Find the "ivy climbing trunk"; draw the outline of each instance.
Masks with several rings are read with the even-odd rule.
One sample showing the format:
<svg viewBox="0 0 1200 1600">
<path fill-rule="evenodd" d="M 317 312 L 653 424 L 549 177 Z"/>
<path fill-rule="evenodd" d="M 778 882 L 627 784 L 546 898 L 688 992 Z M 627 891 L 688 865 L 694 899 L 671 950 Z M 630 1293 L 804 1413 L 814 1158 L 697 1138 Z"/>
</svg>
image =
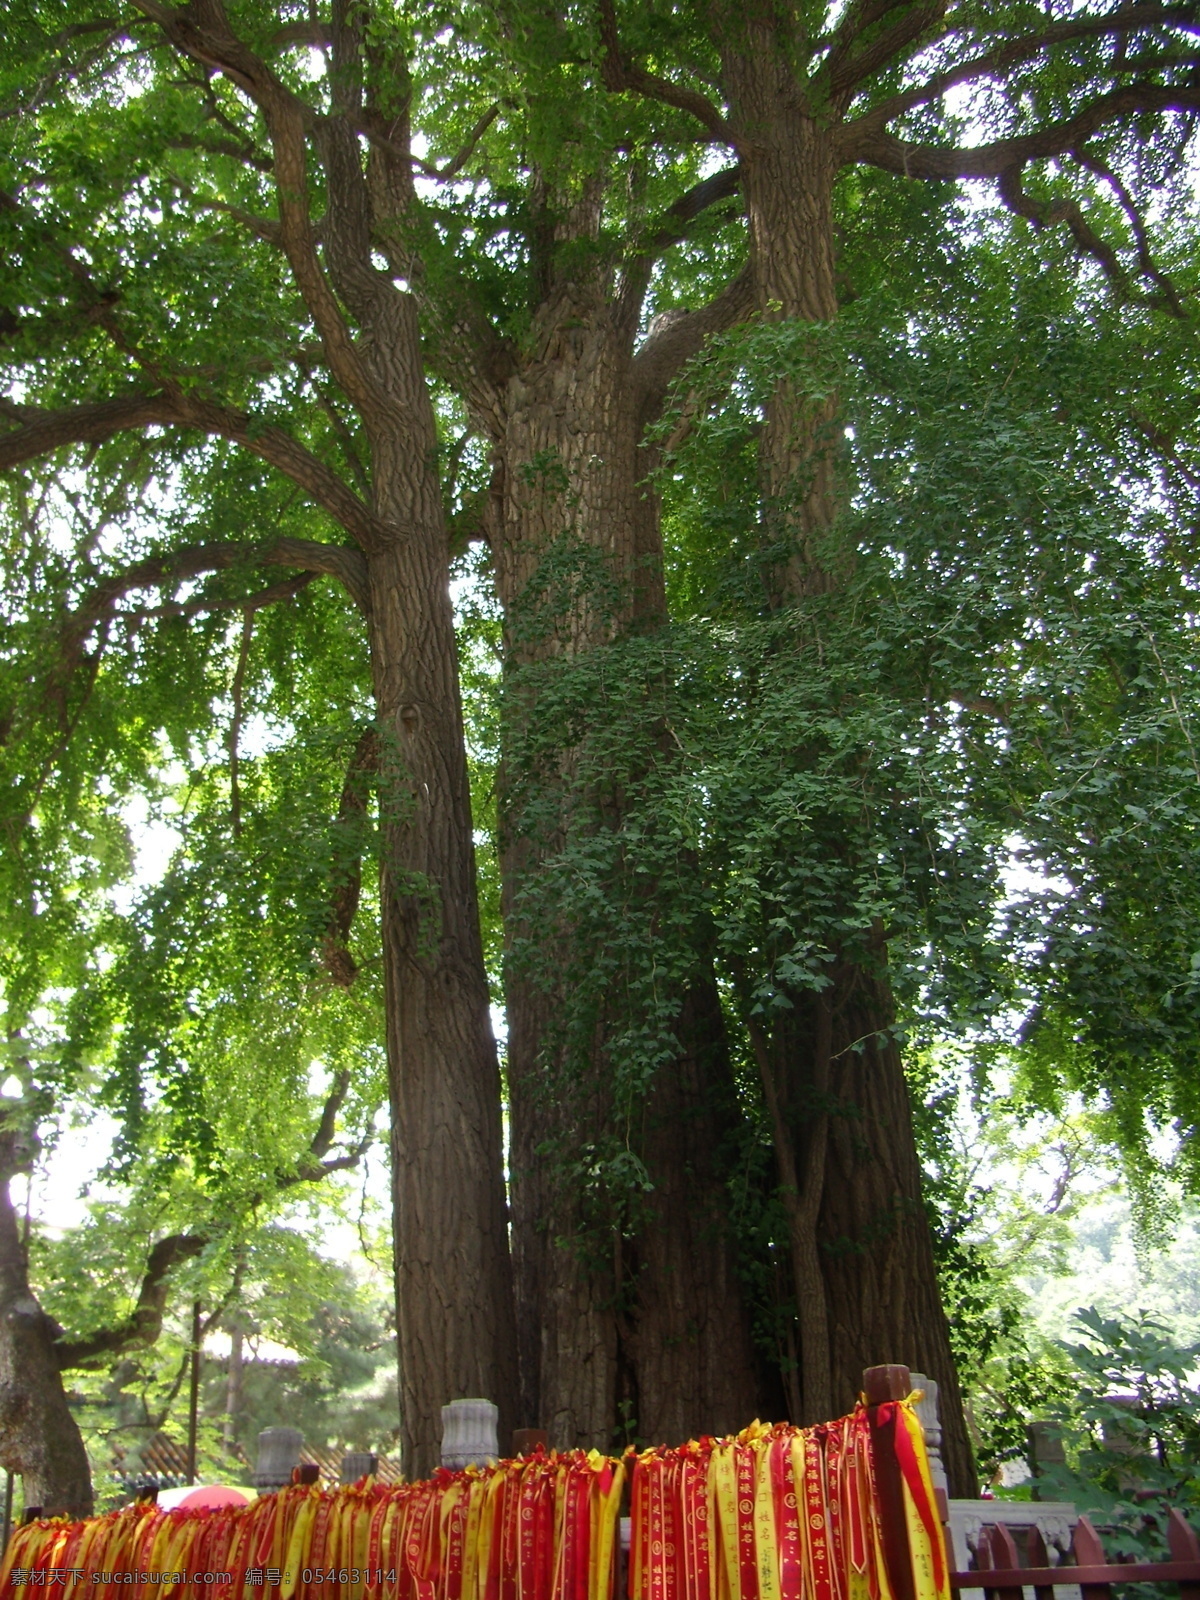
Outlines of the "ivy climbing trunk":
<svg viewBox="0 0 1200 1600">
<path fill-rule="evenodd" d="M 818 995 L 792 994 L 790 1011 L 770 1029 L 748 1019 L 770 1115 L 789 1228 L 800 1341 L 802 1422 L 844 1411 L 855 1400 L 864 1366 L 899 1361 L 926 1372 L 941 1384 L 945 1458 L 953 1493 L 975 1493 L 974 1469 L 925 1209 L 906 1081 L 894 1034 L 884 939 L 877 929 L 867 960 L 831 950 L 826 987 Z M 807 107 L 776 12 L 757 4 L 722 17 L 724 86 L 742 154 L 742 178 L 758 312 L 764 318 L 826 323 L 838 316 L 832 194 L 841 159 L 835 119 Z M 808 395 L 794 379 L 784 378 L 769 399 L 759 444 L 759 480 L 770 605 L 802 605 L 814 596 L 835 596 L 854 564 L 854 550 L 841 533 L 839 408 L 836 397 Z"/>
<path fill-rule="evenodd" d="M 662 394 L 639 370 L 633 351 L 644 283 L 595 261 L 591 275 L 550 270 L 550 286 L 537 312 L 533 351 L 503 386 L 493 444 L 503 490 L 490 541 L 505 616 L 509 749 L 502 781 L 502 864 L 509 959 L 506 982 L 514 1245 L 525 1405 L 558 1446 L 610 1446 L 625 1432 L 669 1440 L 742 1426 L 755 1412 L 762 1390 L 731 1239 L 724 1227 L 719 1149 L 737 1110 L 712 970 L 699 959 L 679 990 L 671 1058 L 660 1064 L 634 1107 L 616 1103 L 610 1045 L 628 1019 L 616 991 L 599 1002 L 584 1037 L 564 1029 L 574 970 L 590 959 L 569 919 L 530 920 L 528 891 L 566 841 L 573 809 L 584 805 L 597 828 L 620 831 L 621 795 L 582 797 L 576 782 L 578 750 L 562 749 L 538 773 L 540 826 L 532 832 L 511 754 L 535 708 L 546 670 L 666 620 L 657 503 L 645 487 L 644 426 Z M 648 1192 L 634 1196 L 588 1178 L 589 1166 L 617 1153 L 613 1140 L 645 1170 Z M 559 244 L 598 236 L 601 194 L 599 184 L 559 229 Z"/>
</svg>

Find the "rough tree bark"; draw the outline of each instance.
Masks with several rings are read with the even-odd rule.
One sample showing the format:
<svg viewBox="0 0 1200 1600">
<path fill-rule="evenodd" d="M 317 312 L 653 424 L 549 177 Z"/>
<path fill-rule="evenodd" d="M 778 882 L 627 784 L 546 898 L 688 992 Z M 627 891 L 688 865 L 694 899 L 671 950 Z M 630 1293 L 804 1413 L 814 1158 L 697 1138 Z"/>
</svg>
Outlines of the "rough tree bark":
<svg viewBox="0 0 1200 1600">
<path fill-rule="evenodd" d="M 894 1015 L 887 982 L 885 946 L 878 940 L 878 961 L 870 971 L 835 954 L 829 988 L 807 1003 L 798 996 L 788 1019 L 753 1040 L 772 1122 L 778 1167 L 789 1220 L 800 1338 L 802 1422 L 842 1412 L 854 1402 L 864 1366 L 900 1361 L 927 1372 L 940 1383 L 945 1463 L 955 1493 L 975 1493 L 973 1461 L 938 1283 L 902 1062 L 891 1031 Z M 726 21 L 722 67 L 731 124 L 739 143 L 755 292 L 760 316 L 820 323 L 837 317 L 832 189 L 843 158 L 830 119 L 805 108 L 774 12 L 754 6 Z M 839 428 L 837 398 L 814 402 L 785 380 L 769 401 L 758 448 L 765 543 L 776 552 L 769 599 L 775 605 L 803 603 L 808 596 L 834 593 L 853 563 L 853 550 L 837 545 Z"/>
<path fill-rule="evenodd" d="M 1148 251 L 1144 219 L 1090 140 L 1108 130 L 1165 114 L 1193 115 L 1200 103 L 1192 69 L 1190 14 L 1136 6 L 1078 8 L 1068 17 L 1000 10 L 988 35 L 945 1 L 848 0 L 827 27 L 812 29 L 807 13 L 760 0 L 710 6 L 694 18 L 714 53 L 710 98 L 693 40 L 666 73 L 650 70 L 626 47 L 616 0 L 597 0 L 606 83 L 659 101 L 694 119 L 699 137 L 736 152 L 749 223 L 759 315 L 819 323 L 837 315 L 831 197 L 837 172 L 860 163 L 912 180 L 995 179 L 1000 203 L 1038 228 L 1065 226 L 1078 252 L 1098 264 L 1117 296 L 1180 316 L 1183 303 Z M 928 1232 L 920 1218 L 920 1180 L 900 1062 L 889 1031 L 892 1011 L 882 938 L 877 956 L 851 963 L 832 950 L 837 976 L 820 1005 L 755 1041 L 765 1098 L 776 1121 L 781 1184 L 790 1194 L 797 1287 L 810 1348 L 802 1358 L 809 1413 L 848 1401 L 862 1364 L 918 1358 L 944 1384 L 946 1459 L 952 1487 L 972 1493 L 974 1472 L 936 1284 Z M 769 601 L 779 607 L 838 592 L 855 554 L 838 543 L 837 403 L 807 397 L 785 380 L 769 401 L 759 440 L 764 544 L 774 559 Z M 1048 156 L 1089 183 L 1098 174 L 1119 192 L 1138 246 L 1135 268 L 1108 226 L 1074 199 L 1041 200 L 1023 188 L 1024 169 Z M 999 134 L 976 146 L 923 142 L 912 114 L 941 106 L 948 91 L 968 85 L 1004 103 Z M 625 10 L 630 34 L 652 41 L 657 67 L 664 63 L 660 20 L 648 32 L 637 7 Z M 1048 69 L 1067 93 L 1045 104 L 1024 86 Z M 813 1274 L 814 1205 L 821 1272 Z M 1075 48 L 1084 40 L 1103 46 L 1085 54 Z"/>
<path fill-rule="evenodd" d="M 368 624 L 379 738 L 379 792 L 383 840 L 381 893 L 392 1137 L 392 1172 L 403 1454 L 407 1472 L 426 1476 L 439 1463 L 440 1406 L 452 1399 L 481 1394 L 499 1404 L 501 1437 L 514 1426 L 517 1382 L 515 1327 L 503 1173 L 499 1077 L 479 925 L 472 823 L 449 582 L 449 549 L 437 468 L 437 432 L 424 369 L 416 304 L 372 264 L 372 200 L 355 127 L 365 108 L 364 13 L 341 3 L 334 7 L 332 95 L 338 116 L 319 141 L 329 187 L 325 253 L 333 284 L 357 324 L 357 363 L 370 392 L 359 406 L 371 447 L 372 513 L 378 532 L 366 554 L 369 596 Z M 411 166 L 393 164 L 373 193 L 406 204 L 411 198 Z"/>
</svg>

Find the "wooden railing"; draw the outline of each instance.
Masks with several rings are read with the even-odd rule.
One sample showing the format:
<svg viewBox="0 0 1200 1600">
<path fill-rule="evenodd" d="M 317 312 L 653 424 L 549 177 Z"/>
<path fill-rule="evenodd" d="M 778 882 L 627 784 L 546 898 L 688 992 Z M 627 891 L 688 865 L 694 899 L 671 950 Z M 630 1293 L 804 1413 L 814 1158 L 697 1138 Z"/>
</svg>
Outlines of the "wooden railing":
<svg viewBox="0 0 1200 1600">
<path fill-rule="evenodd" d="M 1051 1566 L 1045 1541 L 1037 1527 L 1029 1527 L 1025 1565 L 1010 1530 L 1003 1525 L 1003 1502 L 980 1502 L 980 1508 L 994 1513 L 996 1520 L 983 1528 L 977 1548 L 975 1569 L 950 1573 L 951 1591 L 983 1590 L 987 1600 L 1024 1600 L 1024 1591 L 1032 1588 L 1036 1600 L 1055 1600 L 1055 1588 L 1079 1585 L 1083 1600 L 1113 1600 L 1112 1584 L 1167 1583 L 1179 1586 L 1179 1600 L 1200 1600 L 1200 1539 L 1176 1509 L 1169 1510 L 1166 1538 L 1171 1559 L 1164 1562 L 1109 1563 L 1095 1528 L 1085 1515 L 1079 1518 L 1072 1539 L 1073 1561 Z M 874 1466 L 884 1521 L 885 1559 L 897 1600 L 911 1600 L 913 1587 L 899 1470 L 884 1438 Z M 903 1398 L 912 1387 L 909 1368 L 891 1364 L 865 1370 L 862 1387 L 871 1413 L 883 1401 Z M 938 1496 L 943 1519 L 948 1515 L 945 1495 Z M 947 1554 L 951 1550 L 947 1529 Z"/>
<path fill-rule="evenodd" d="M 1073 1537 L 1073 1562 L 1051 1567 L 1044 1541 L 1036 1528 L 1030 1528 L 1024 1565 L 1010 1531 L 1000 1523 L 984 1528 L 976 1554 L 976 1569 L 951 1574 L 952 1590 L 983 1589 L 987 1600 L 1023 1600 L 1023 1590 L 1033 1588 L 1036 1600 L 1054 1600 L 1054 1587 L 1079 1584 L 1083 1600 L 1112 1600 L 1112 1585 L 1137 1582 L 1170 1583 L 1179 1585 L 1180 1600 L 1200 1600 L 1200 1539 L 1176 1509 L 1170 1509 L 1167 1532 L 1170 1561 L 1119 1563 L 1107 1561 L 1098 1533 L 1085 1515 L 1080 1518 Z"/>
</svg>

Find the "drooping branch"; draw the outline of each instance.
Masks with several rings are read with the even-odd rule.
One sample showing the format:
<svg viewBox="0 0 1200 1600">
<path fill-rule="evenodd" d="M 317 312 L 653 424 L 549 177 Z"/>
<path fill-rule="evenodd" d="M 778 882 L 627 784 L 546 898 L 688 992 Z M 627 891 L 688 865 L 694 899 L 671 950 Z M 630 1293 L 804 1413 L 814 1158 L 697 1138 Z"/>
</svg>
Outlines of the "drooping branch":
<svg viewBox="0 0 1200 1600">
<path fill-rule="evenodd" d="M 64 663 L 70 669 L 86 637 L 100 621 L 112 615 L 120 599 L 135 589 L 173 585 L 209 573 L 241 566 L 282 565 L 338 577 L 364 614 L 369 604 L 365 561 L 354 548 L 285 537 L 263 542 L 217 542 L 191 546 L 136 562 L 96 584 L 72 611 L 61 634 Z M 249 595 L 235 603 L 244 607 L 257 597 Z"/>
<path fill-rule="evenodd" d="M 70 444 L 99 444 L 122 432 L 158 425 L 192 428 L 235 441 L 295 481 L 367 551 L 375 550 L 385 535 L 366 504 L 328 467 L 282 428 L 263 424 L 251 415 L 173 386 L 154 393 L 135 391 L 108 400 L 52 410 L 3 404 L 0 413 L 17 425 L 0 434 L 0 470 L 11 468 Z"/>
<path fill-rule="evenodd" d="M 0 109 L 0 121 L 34 113 L 45 101 L 51 90 L 96 60 L 113 44 L 127 36 L 127 25 L 112 18 L 100 18 L 92 21 L 66 25 L 47 43 L 46 50 L 59 52 L 59 62 L 40 77 L 28 99 L 9 104 Z M 99 42 L 83 53 L 78 61 L 68 58 L 66 47 L 76 39 L 93 37 L 103 35 Z"/>
<path fill-rule="evenodd" d="M 210 211 L 230 218 L 260 240 L 277 247 L 283 246 L 279 225 L 274 219 L 258 215 L 220 200 L 200 195 L 196 190 L 175 178 L 173 184 L 178 193 L 202 211 Z M 314 227 L 314 237 L 320 231 Z"/>
<path fill-rule="evenodd" d="M 178 133 L 169 138 L 166 142 L 168 148 L 192 151 L 200 151 L 233 159 L 253 169 L 272 176 L 275 170 L 273 161 L 257 153 L 252 146 L 239 144 L 230 140 Z"/>
<path fill-rule="evenodd" d="M 225 611 L 236 610 L 253 615 L 268 606 L 293 598 L 321 575 L 313 571 L 307 571 L 290 578 L 281 580 L 247 596 L 227 597 L 205 595 L 184 601 L 167 601 L 154 605 L 120 610 L 120 619 L 130 619 L 138 621 L 172 617 L 186 618 L 201 615 L 213 615 Z"/>
<path fill-rule="evenodd" d="M 1152 265 L 1140 221 L 1127 194 L 1128 208 L 1137 220 L 1135 229 L 1143 272 L 1161 286 L 1159 293 L 1139 297 L 1115 247 L 1096 231 L 1074 199 L 1039 200 L 1023 189 L 1022 170 L 1018 165 L 1001 174 L 998 187 L 1002 201 L 1010 211 L 1027 219 L 1039 230 L 1065 222 L 1080 253 L 1095 260 L 1118 295 L 1124 300 L 1140 299 L 1184 320 L 1187 314 L 1172 285 Z M 1102 163 L 1083 162 L 1094 172 Z"/>
</svg>

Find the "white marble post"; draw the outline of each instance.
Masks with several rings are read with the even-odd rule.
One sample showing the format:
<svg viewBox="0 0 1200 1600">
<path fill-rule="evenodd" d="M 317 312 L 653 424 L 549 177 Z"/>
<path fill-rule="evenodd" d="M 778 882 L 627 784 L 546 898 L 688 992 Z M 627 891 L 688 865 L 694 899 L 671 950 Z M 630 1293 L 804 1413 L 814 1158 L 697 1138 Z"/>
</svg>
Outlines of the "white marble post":
<svg viewBox="0 0 1200 1600">
<path fill-rule="evenodd" d="M 914 1390 L 922 1391 L 922 1398 L 915 1403 L 915 1410 L 924 1432 L 931 1479 L 935 1492 L 939 1490 L 944 1498 L 948 1493 L 948 1481 L 941 1454 L 942 1432 L 938 1407 L 938 1383 L 919 1372 L 911 1372 L 911 1380 Z"/>
<path fill-rule="evenodd" d="M 482 1465 L 499 1457 L 498 1436 L 497 1432 L 499 1411 L 495 1404 L 485 1399 L 460 1399 L 442 1407 L 443 1433 L 441 1447 L 441 1465 L 450 1470 L 460 1470 L 469 1464 Z"/>
</svg>

